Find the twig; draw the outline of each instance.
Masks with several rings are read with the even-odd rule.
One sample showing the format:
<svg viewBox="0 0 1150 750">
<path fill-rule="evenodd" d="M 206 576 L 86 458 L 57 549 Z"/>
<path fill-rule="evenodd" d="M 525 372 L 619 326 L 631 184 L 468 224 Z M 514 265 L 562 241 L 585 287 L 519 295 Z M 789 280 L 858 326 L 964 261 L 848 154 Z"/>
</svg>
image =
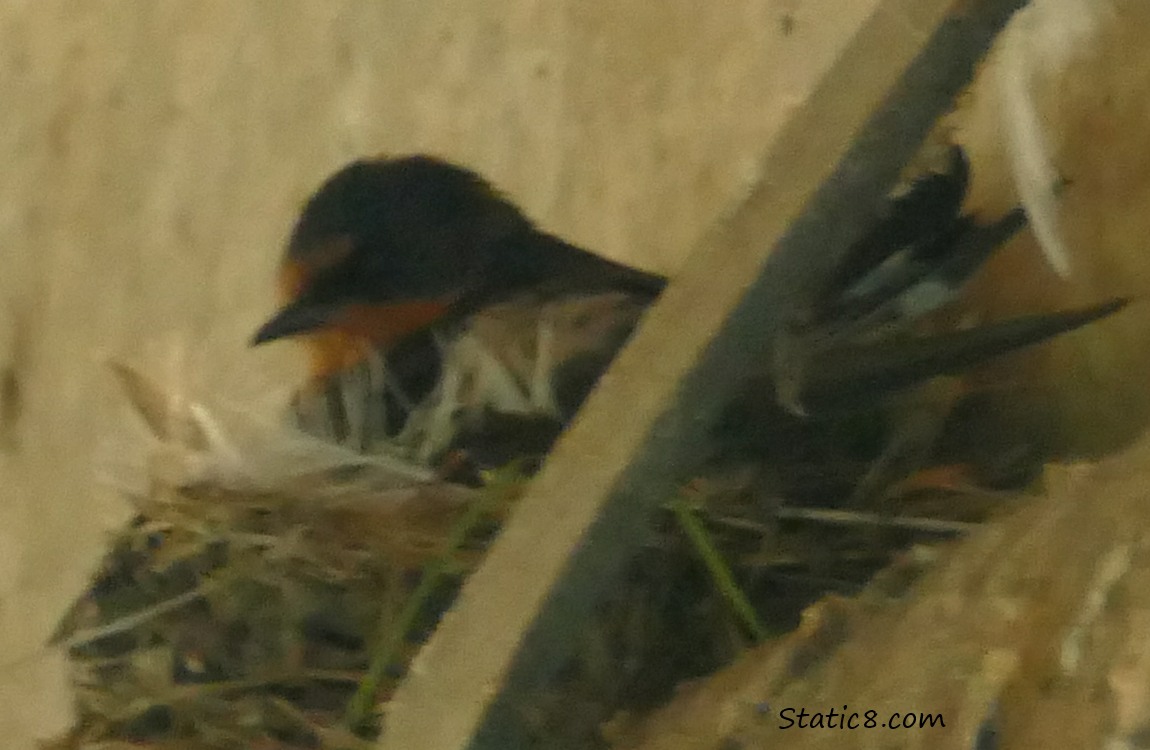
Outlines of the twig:
<svg viewBox="0 0 1150 750">
<path fill-rule="evenodd" d="M 816 508 L 783 507 L 776 510 L 773 515 L 780 520 L 800 520 L 831 525 L 845 525 L 896 528 L 949 536 L 964 535 L 979 527 L 979 523 L 917 517 L 893 516 L 870 512 Z"/>
</svg>

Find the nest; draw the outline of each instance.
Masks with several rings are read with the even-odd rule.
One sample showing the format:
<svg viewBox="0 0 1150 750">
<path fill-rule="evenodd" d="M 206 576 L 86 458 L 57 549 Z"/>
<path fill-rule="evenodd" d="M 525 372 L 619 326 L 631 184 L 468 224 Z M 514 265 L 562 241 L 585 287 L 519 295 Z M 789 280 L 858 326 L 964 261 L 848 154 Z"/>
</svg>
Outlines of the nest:
<svg viewBox="0 0 1150 750">
<path fill-rule="evenodd" d="M 476 558 L 465 542 L 448 551 L 449 530 L 476 503 L 477 491 L 436 480 L 430 472 L 394 458 L 358 456 L 275 425 L 228 426 L 197 403 L 183 408 L 129 368 L 116 370 L 149 433 L 138 449 L 144 462 L 122 461 L 117 485 L 135 508 L 135 519 L 118 533 L 91 587 L 74 606 L 55 637 L 71 654 L 80 722 L 66 746 L 95 746 L 115 740 L 135 742 L 196 738 L 205 747 L 253 747 L 262 736 L 299 747 L 358 747 L 364 743 L 338 727 L 346 706 L 365 674 L 364 656 L 381 623 L 390 622 L 416 584 L 409 574 L 442 560 L 444 586 L 452 586 Z M 412 630 L 434 626 L 436 602 L 430 600 L 412 619 Z M 492 505 L 490 517 L 495 524 L 499 510 Z"/>
<path fill-rule="evenodd" d="M 53 748 L 365 748 L 380 730 L 380 708 L 490 542 L 529 474 L 529 464 L 513 461 L 500 470 L 480 469 L 472 486 L 451 482 L 416 459 L 426 444 L 383 439 L 366 455 L 305 434 L 289 423 L 261 423 L 239 410 L 212 408 L 166 394 L 132 368 L 114 368 L 144 429 L 140 441 L 118 452 L 117 486 L 136 511 L 135 519 L 117 534 L 94 581 L 66 618 L 55 639 L 70 655 L 78 716 L 74 729 Z M 829 594 L 851 595 L 912 545 L 960 535 L 1002 503 L 1002 495 L 952 486 L 884 488 L 872 498 L 904 497 L 900 513 L 848 502 L 887 436 L 869 417 L 832 426 L 776 423 L 765 446 L 752 408 L 725 424 L 731 448 L 666 505 L 648 545 L 636 552 L 623 582 L 601 604 L 598 617 L 551 688 L 520 709 L 541 748 L 601 748 L 608 742 L 602 728 L 614 717 L 639 715 L 666 702 L 682 682 L 716 671 L 755 643 L 793 631 L 806 608 Z M 501 374 L 496 383 L 530 383 Z"/>
</svg>

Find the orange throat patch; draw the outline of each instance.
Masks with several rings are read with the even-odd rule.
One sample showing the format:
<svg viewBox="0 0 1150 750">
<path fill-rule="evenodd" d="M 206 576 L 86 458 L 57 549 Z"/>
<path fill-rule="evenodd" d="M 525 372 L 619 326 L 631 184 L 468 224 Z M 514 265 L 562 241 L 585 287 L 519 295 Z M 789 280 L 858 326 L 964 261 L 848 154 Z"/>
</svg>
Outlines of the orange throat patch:
<svg viewBox="0 0 1150 750">
<path fill-rule="evenodd" d="M 444 316 L 448 309 L 448 303 L 434 301 L 419 301 L 391 304 L 352 304 L 345 307 L 340 317 L 328 328 L 303 336 L 310 355 L 310 369 L 313 380 L 320 381 L 360 363 L 373 351 L 386 352 L 404 338 L 433 324 Z"/>
</svg>

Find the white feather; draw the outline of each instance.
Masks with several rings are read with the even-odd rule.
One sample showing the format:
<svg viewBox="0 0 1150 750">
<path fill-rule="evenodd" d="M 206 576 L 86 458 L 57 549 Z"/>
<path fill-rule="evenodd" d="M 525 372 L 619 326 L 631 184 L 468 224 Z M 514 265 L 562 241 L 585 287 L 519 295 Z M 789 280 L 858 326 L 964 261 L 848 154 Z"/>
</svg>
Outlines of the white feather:
<svg viewBox="0 0 1150 750">
<path fill-rule="evenodd" d="M 1059 221 L 1058 192 L 1062 178 L 1054 162 L 1050 131 L 1057 124 L 1044 121 L 1037 95 L 1038 84 L 1044 80 L 1055 81 L 1096 41 L 1100 24 L 1110 9 L 1107 3 L 1096 0 L 1033 0 L 1013 20 L 1001 41 L 997 72 L 998 93 L 1001 99 L 1007 150 L 1017 192 L 1028 217 L 1032 230 L 1052 268 L 1063 277 L 1070 274 L 1071 262 Z"/>
</svg>

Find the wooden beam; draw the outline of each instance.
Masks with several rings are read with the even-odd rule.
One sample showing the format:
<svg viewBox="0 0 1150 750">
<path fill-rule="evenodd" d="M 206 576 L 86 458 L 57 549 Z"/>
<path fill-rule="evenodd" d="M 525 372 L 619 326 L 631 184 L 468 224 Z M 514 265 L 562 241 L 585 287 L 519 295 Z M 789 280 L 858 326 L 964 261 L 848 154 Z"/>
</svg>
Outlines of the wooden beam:
<svg viewBox="0 0 1150 750">
<path fill-rule="evenodd" d="M 696 464 L 717 412 L 747 374 L 768 364 L 770 345 L 786 310 L 810 293 L 817 279 L 876 216 L 890 187 L 937 117 L 946 111 L 1001 27 L 1024 0 L 871 0 L 872 12 L 855 28 L 843 32 L 834 62 L 766 151 L 761 181 L 739 210 L 701 243 L 558 445 L 490 552 L 419 656 L 388 707 L 381 747 L 387 750 L 515 748 L 523 745 L 515 704 L 554 674 L 589 621 L 593 606 L 643 539 L 653 510 L 668 499 Z"/>
</svg>

